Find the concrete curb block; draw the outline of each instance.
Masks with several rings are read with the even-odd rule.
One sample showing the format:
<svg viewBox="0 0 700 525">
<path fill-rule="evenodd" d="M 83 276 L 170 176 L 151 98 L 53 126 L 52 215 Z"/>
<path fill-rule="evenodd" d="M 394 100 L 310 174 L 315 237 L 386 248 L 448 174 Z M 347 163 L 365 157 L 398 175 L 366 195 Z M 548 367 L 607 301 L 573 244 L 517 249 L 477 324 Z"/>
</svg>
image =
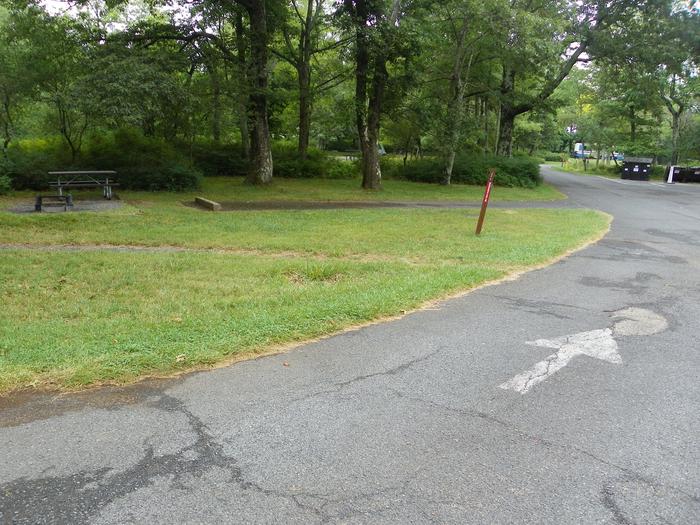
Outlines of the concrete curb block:
<svg viewBox="0 0 700 525">
<path fill-rule="evenodd" d="M 222 207 L 220 203 L 201 197 L 195 197 L 195 203 L 200 206 L 204 207 L 212 211 L 220 211 Z"/>
</svg>

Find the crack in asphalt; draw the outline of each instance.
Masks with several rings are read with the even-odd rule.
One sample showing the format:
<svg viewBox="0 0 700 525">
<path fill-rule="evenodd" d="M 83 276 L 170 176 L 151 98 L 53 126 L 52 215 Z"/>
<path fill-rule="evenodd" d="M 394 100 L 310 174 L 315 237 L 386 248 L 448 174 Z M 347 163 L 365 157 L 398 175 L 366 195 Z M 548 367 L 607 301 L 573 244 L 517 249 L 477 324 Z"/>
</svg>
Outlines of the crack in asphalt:
<svg viewBox="0 0 700 525">
<path fill-rule="evenodd" d="M 602 488 L 602 501 L 603 505 L 612 515 L 615 522 L 620 525 L 633 525 L 633 522 L 628 519 L 616 501 L 613 489 L 611 485 L 607 484 Z"/>
<path fill-rule="evenodd" d="M 358 502 L 384 496 L 392 492 L 401 493 L 417 477 L 418 471 L 398 485 L 386 486 L 370 492 L 361 493 L 354 496 L 323 494 L 292 489 L 282 490 L 267 488 L 245 477 L 235 458 L 225 454 L 222 445 L 211 435 L 207 426 L 178 399 L 163 393 L 153 403 L 161 410 L 180 413 L 186 416 L 189 426 L 196 436 L 194 443 L 173 454 L 155 455 L 153 446 L 147 446 L 144 457 L 127 470 L 118 472 L 105 468 L 64 476 L 55 476 L 38 479 L 20 478 L 0 486 L 0 522 L 18 524 L 62 523 L 83 524 L 93 521 L 107 505 L 151 484 L 157 479 L 167 478 L 171 488 L 185 490 L 191 488 L 188 483 L 193 476 L 201 479 L 208 472 L 217 467 L 229 473 L 226 483 L 233 483 L 244 491 L 253 491 L 264 496 L 287 499 L 298 508 L 311 514 L 322 524 L 335 519 L 345 519 L 362 513 L 353 507 Z M 337 384 L 341 389 L 355 382 L 380 375 L 396 374 L 431 356 L 426 355 L 383 372 L 359 377 Z M 342 506 L 341 510 L 334 512 L 328 510 L 333 505 Z"/>
<path fill-rule="evenodd" d="M 344 389 L 356 383 L 382 376 L 389 376 L 396 375 L 411 368 L 416 365 L 426 361 L 449 347 L 447 345 L 443 345 L 430 352 L 389 369 L 384 370 L 377 372 L 361 375 L 352 378 L 341 382 L 331 384 L 329 388 L 312 392 L 306 395 L 290 399 L 290 404 L 311 399 L 325 395 L 338 393 Z"/>
<path fill-rule="evenodd" d="M 483 294 L 486 296 L 506 301 L 511 308 L 517 309 L 540 316 L 550 316 L 559 319 L 572 321 L 573 317 L 554 311 L 554 308 L 566 308 L 580 310 L 587 310 L 580 306 L 549 301 L 541 301 L 495 294 Z"/>
<path fill-rule="evenodd" d="M 590 458 L 599 463 L 607 466 L 623 473 L 627 476 L 627 480 L 640 482 L 652 487 L 661 487 L 669 489 L 682 495 L 696 503 L 700 503 L 700 496 L 689 493 L 682 489 L 675 486 L 666 484 L 656 481 L 628 468 L 604 459 L 582 448 L 556 442 L 535 434 L 531 434 L 504 420 L 482 411 L 471 409 L 459 409 L 430 400 L 408 395 L 395 389 L 391 389 L 397 396 L 411 401 L 426 404 L 436 409 L 445 411 L 466 417 L 476 418 L 489 421 L 505 428 L 524 438 L 547 447 L 553 447 L 576 452 Z"/>
<path fill-rule="evenodd" d="M 528 392 L 530 383 L 536 379 L 540 377 L 545 377 L 549 375 L 549 372 L 552 362 L 557 359 L 558 355 L 554 354 L 549 356 L 545 359 L 546 363 L 546 367 L 545 371 L 539 374 L 530 374 L 522 389 L 523 392 Z"/>
<path fill-rule="evenodd" d="M 300 509 L 312 513 L 323 523 L 336 516 L 325 514 L 323 509 L 334 504 L 346 506 L 357 500 L 366 499 L 404 488 L 410 478 L 397 487 L 385 487 L 374 493 L 361 494 L 351 499 L 345 498 L 334 500 L 327 495 L 293 491 L 279 491 L 266 488 L 245 478 L 235 459 L 225 454 L 222 445 L 211 436 L 206 425 L 178 399 L 162 392 L 155 403 L 159 409 L 184 414 L 196 438 L 194 443 L 173 454 L 155 455 L 153 445 L 148 445 L 144 456 L 140 461 L 125 471 L 115 472 L 106 468 L 64 476 L 54 476 L 37 479 L 20 478 L 0 486 L 0 520 L 19 524 L 23 523 L 66 522 L 77 524 L 87 523 L 103 508 L 112 502 L 150 484 L 157 478 L 171 475 L 170 484 L 186 489 L 185 476 L 201 477 L 213 468 L 218 467 L 229 473 L 228 483 L 234 483 L 244 490 L 253 490 L 265 496 L 289 499 Z M 337 393 L 354 384 L 377 377 L 397 375 L 434 356 L 447 347 L 441 346 L 433 351 L 388 369 L 358 376 L 334 384 L 333 388 L 313 393 L 307 396 L 291 399 L 292 403 L 331 393 Z M 317 501 L 317 505 L 310 504 L 302 499 Z M 183 456 L 190 452 L 192 459 Z"/>
<path fill-rule="evenodd" d="M 350 498 L 345 495 L 336 499 L 327 494 L 273 490 L 246 479 L 234 458 L 225 454 L 222 445 L 212 437 L 207 426 L 178 399 L 161 392 L 153 402 L 158 409 L 183 414 L 196 437 L 195 442 L 173 454 L 155 455 L 153 445 L 147 445 L 142 459 L 128 469 L 118 472 L 105 468 L 63 476 L 52 476 L 35 479 L 20 478 L 0 486 L 0 522 L 27 523 L 69 522 L 76 524 L 88 523 L 107 505 L 142 488 L 150 485 L 154 480 L 168 476 L 171 486 L 187 490 L 186 478 L 194 476 L 200 478 L 213 468 L 219 467 L 230 474 L 227 483 L 235 483 L 242 490 L 251 490 L 268 497 L 277 497 L 289 500 L 301 510 L 311 513 L 322 523 L 338 518 L 354 516 L 353 502 L 385 495 L 390 492 L 404 490 L 414 477 L 407 479 L 397 486 L 384 487 L 373 492 L 363 493 Z M 382 371 L 357 376 L 335 384 L 329 389 L 291 400 L 292 403 L 330 393 L 336 393 L 357 383 L 378 377 L 397 375 L 434 356 L 447 347 L 441 345 L 433 351 Z M 331 505 L 342 505 L 345 510 L 335 514 L 323 511 Z M 311 504 L 303 499 L 317 502 Z"/>
<path fill-rule="evenodd" d="M 313 498 L 319 495 L 298 493 L 294 494 L 266 489 L 255 483 L 245 479 L 235 459 L 223 453 L 223 446 L 210 435 L 205 424 L 187 409 L 181 401 L 164 393 L 158 400 L 158 406 L 164 410 L 184 414 L 197 438 L 195 442 L 176 453 L 156 456 L 151 445 L 147 446 L 144 457 L 129 469 L 118 472 L 105 468 L 70 475 L 32 479 L 20 478 L 0 486 L 0 523 L 33 524 L 62 522 L 76 524 L 88 523 L 103 508 L 112 502 L 150 484 L 157 478 L 172 476 L 171 483 L 187 488 L 183 481 L 185 476 L 201 477 L 213 468 L 218 467 L 229 473 L 228 483 L 234 483 L 244 490 L 253 490 L 264 495 L 289 499 L 300 509 L 319 515 L 317 508 L 299 501 L 300 496 Z M 186 452 L 194 453 L 192 460 L 182 456 Z"/>
</svg>

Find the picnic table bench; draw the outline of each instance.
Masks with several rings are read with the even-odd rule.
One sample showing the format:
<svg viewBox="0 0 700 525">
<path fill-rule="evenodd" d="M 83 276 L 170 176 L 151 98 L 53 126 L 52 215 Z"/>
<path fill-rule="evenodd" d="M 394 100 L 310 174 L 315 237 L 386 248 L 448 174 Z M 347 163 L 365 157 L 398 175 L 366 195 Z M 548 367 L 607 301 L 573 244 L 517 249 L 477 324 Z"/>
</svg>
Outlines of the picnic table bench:
<svg viewBox="0 0 700 525">
<path fill-rule="evenodd" d="M 50 187 L 55 187 L 58 191 L 58 196 L 63 196 L 63 190 L 66 188 L 81 188 L 102 187 L 104 198 L 111 200 L 113 195 L 112 188 L 120 185 L 112 180 L 117 174 L 117 171 L 105 170 L 98 170 L 96 171 L 52 171 L 48 172 L 49 175 L 57 177 L 57 181 L 48 183 Z"/>
<path fill-rule="evenodd" d="M 69 207 L 73 207 L 72 195 L 69 194 L 65 195 L 37 195 L 35 202 L 35 211 L 40 212 L 42 211 L 43 206 L 62 206 L 66 212 Z"/>
</svg>

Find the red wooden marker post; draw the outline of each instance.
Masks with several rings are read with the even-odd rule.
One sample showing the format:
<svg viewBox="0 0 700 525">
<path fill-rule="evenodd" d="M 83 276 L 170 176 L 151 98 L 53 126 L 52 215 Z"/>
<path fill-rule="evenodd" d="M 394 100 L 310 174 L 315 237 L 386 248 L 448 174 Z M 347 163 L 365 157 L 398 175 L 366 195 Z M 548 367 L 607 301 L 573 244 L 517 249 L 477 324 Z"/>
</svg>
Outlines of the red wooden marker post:
<svg viewBox="0 0 700 525">
<path fill-rule="evenodd" d="M 486 211 L 488 204 L 495 174 L 495 169 L 489 169 L 489 174 L 482 203 L 481 209 L 475 232 L 477 236 L 480 235 L 485 217 Z"/>
</svg>

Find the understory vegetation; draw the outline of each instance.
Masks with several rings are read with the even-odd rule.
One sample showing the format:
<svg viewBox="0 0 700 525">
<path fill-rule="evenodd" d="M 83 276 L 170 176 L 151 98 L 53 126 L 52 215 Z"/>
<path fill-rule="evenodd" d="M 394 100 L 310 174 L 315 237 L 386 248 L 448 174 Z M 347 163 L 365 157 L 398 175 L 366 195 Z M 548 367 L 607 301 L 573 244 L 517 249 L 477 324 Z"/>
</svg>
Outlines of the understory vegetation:
<svg viewBox="0 0 700 525">
<path fill-rule="evenodd" d="M 500 157 L 491 155 L 475 154 L 461 154 L 456 157 L 452 171 L 451 182 L 461 184 L 484 185 L 488 177 L 489 169 L 493 167 L 496 171 L 495 184 L 508 187 L 516 187 L 533 188 L 540 184 L 542 180 L 539 170 L 539 159 L 521 156 L 509 157 Z M 400 158 L 387 158 L 382 160 L 382 170 L 386 177 L 403 179 L 415 182 L 432 183 L 441 183 L 444 178 L 444 166 L 439 158 L 427 157 L 404 163 Z"/>
<path fill-rule="evenodd" d="M 267 185 L 277 178 L 355 178 L 364 189 L 380 190 L 386 177 L 421 182 L 483 184 L 489 168 L 497 167 L 497 185 L 532 188 L 540 182 L 535 163 L 582 150 L 600 159 L 616 151 L 674 164 L 700 158 L 700 122 L 698 112 L 698 10 L 672 1 L 583 0 L 530 2 L 401 0 L 237 0 L 225 3 L 203 0 L 184 2 L 7 0 L 0 7 L 0 190 L 38 188 L 47 184 L 47 170 L 86 169 L 117 170 L 122 188 L 179 191 L 198 187 L 203 176 L 243 176 L 250 184 Z M 401 160 L 383 157 L 385 151 Z"/>
</svg>

